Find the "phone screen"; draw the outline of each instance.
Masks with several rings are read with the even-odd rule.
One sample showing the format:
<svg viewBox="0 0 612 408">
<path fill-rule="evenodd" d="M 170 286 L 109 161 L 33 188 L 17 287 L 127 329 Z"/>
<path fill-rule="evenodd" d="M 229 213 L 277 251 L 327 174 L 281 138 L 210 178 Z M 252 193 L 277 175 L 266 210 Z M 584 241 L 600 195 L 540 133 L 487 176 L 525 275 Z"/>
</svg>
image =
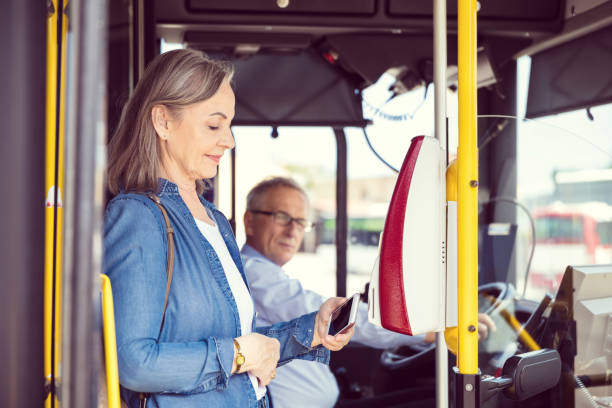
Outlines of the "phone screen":
<svg viewBox="0 0 612 408">
<path fill-rule="evenodd" d="M 329 330 L 329 334 L 333 336 L 337 334 L 345 328 L 349 324 L 351 308 L 352 308 L 353 298 L 351 298 L 334 311 L 331 316 L 331 322 Z"/>
</svg>

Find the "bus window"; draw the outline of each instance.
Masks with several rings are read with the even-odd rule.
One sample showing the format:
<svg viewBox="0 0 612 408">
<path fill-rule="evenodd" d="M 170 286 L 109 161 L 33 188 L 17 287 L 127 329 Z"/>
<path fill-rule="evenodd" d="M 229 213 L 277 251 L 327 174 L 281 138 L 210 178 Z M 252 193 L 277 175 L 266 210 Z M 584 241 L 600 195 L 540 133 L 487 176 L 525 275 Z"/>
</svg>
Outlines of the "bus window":
<svg viewBox="0 0 612 408">
<path fill-rule="evenodd" d="M 348 228 L 347 261 L 347 294 L 363 291 L 372 271 L 378 252 L 379 238 L 384 226 L 384 222 L 397 177 L 396 173 L 379 161 L 369 149 L 364 136 L 362 129 L 351 128 L 346 130 L 348 159 Z M 396 149 L 405 153 L 411 136 L 406 134 L 405 140 L 401 140 Z"/>
<path fill-rule="evenodd" d="M 612 140 L 609 136 L 612 128 L 612 103 L 591 108 L 588 113 L 584 109 L 532 120 L 517 120 L 517 180 L 518 200 L 527 206 L 532 214 L 535 226 L 535 250 L 529 273 L 526 296 L 537 300 L 546 292 L 555 293 L 567 265 L 612 263 L 611 228 L 612 214 Z M 522 289 L 525 275 L 524 268 L 532 242 L 526 217 L 518 217 L 519 229 L 517 248 L 517 286 Z M 529 58 L 520 60 L 517 81 L 519 87 L 518 106 L 519 117 L 524 111 L 526 98 L 525 92 L 521 95 L 520 88 L 528 85 Z"/>
<path fill-rule="evenodd" d="M 273 138 L 271 127 L 234 127 L 236 166 L 236 211 L 235 215 L 237 240 L 240 247 L 246 240 L 242 218 L 246 208 L 246 198 L 249 191 L 255 184 L 267 177 L 278 176 L 290 177 L 305 189 L 310 199 L 312 218 L 317 224 L 313 231 L 305 233 L 303 245 L 297 255 L 283 267 L 284 271 L 293 278 L 299 279 L 305 289 L 312 290 L 326 297 L 336 296 L 336 256 L 334 238 L 335 212 L 336 142 L 332 129 L 323 127 L 310 127 L 306 128 L 288 127 L 278 128 L 278 136 Z M 230 178 L 220 172 L 219 195 L 227 197 L 227 192 L 230 187 Z M 223 200 L 220 207 L 227 216 L 231 215 L 228 200 Z"/>
</svg>

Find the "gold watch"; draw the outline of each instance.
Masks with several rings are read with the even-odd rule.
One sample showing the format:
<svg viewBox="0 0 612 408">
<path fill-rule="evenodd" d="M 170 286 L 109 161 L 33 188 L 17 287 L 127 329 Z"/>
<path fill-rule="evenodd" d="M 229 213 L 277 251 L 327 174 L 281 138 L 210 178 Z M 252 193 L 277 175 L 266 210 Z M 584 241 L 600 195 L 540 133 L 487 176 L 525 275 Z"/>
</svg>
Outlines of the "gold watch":
<svg viewBox="0 0 612 408">
<path fill-rule="evenodd" d="M 240 351 L 240 346 L 236 339 L 234 339 L 233 342 L 236 349 L 236 355 L 235 359 L 236 367 L 236 373 L 240 372 L 242 366 L 245 362 L 245 358 L 243 354 Z"/>
</svg>

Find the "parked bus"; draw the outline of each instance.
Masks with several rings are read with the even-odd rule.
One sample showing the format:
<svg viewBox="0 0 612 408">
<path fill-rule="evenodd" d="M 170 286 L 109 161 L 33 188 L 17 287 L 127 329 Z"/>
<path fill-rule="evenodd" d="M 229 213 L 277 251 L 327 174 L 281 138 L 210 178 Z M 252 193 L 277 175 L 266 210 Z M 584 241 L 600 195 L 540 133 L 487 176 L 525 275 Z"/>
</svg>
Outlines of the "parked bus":
<svg viewBox="0 0 612 408">
<path fill-rule="evenodd" d="M 536 241 L 536 247 L 530 274 L 530 283 L 535 287 L 547 290 L 553 293 L 558 287 L 562 278 L 564 265 L 573 264 L 607 264 L 612 263 L 612 206 L 601 202 L 591 202 L 579 204 L 565 204 L 558 201 L 548 206 L 537 208 L 533 213 L 535 223 Z"/>
</svg>

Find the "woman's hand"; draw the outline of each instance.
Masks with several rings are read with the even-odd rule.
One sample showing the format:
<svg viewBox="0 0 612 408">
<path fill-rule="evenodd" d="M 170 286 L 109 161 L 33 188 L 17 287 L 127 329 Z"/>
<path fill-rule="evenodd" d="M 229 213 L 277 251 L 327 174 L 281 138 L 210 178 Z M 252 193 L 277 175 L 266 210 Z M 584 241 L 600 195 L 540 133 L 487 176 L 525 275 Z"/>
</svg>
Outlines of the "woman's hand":
<svg viewBox="0 0 612 408">
<path fill-rule="evenodd" d="M 267 386 L 276 375 L 276 368 L 280 355 L 280 344 L 277 339 L 269 337 L 256 333 L 250 333 L 250 334 L 236 338 L 240 346 L 240 351 L 245 358 L 245 362 L 240 369 L 240 373 L 249 372 L 258 378 L 260 385 Z M 234 357 L 234 364 L 232 370 L 233 374 L 236 370 Z"/>
<path fill-rule="evenodd" d="M 311 348 L 315 347 L 321 344 L 326 348 L 332 351 L 337 351 L 343 348 L 347 344 L 354 333 L 354 326 L 344 333 L 333 336 L 327 334 L 328 327 L 331 314 L 336 308 L 346 301 L 346 298 L 335 297 L 329 299 L 322 304 L 315 318 L 313 342 L 312 340 Z"/>
</svg>

